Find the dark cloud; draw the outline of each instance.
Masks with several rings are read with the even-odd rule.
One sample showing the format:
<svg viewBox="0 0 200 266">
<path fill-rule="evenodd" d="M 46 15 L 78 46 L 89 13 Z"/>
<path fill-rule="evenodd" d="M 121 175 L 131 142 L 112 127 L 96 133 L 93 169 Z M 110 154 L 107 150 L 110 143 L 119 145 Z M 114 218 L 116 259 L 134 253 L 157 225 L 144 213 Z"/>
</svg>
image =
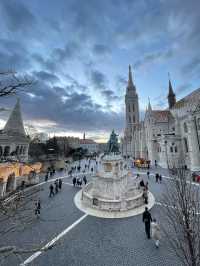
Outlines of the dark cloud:
<svg viewBox="0 0 200 266">
<path fill-rule="evenodd" d="M 67 59 L 71 59 L 75 57 L 77 57 L 77 55 L 79 51 L 80 46 L 79 45 L 77 42 L 71 41 L 72 42 L 68 42 L 68 43 L 63 49 L 61 48 L 55 48 L 52 53 L 53 58 L 57 61 L 62 61 Z"/>
<path fill-rule="evenodd" d="M 33 29 L 34 24 L 35 26 L 36 20 L 34 16 L 26 6 L 19 1 L 8 0 L 10 1 L 2 0 L 0 4 L 0 12 L 2 15 L 1 19 L 4 18 L 8 29 L 11 31 L 24 31 L 33 30 Z"/>
<path fill-rule="evenodd" d="M 44 81 L 49 82 L 59 82 L 60 79 L 54 74 L 53 74 L 49 72 L 44 71 L 41 71 L 37 72 L 33 72 L 33 75 L 37 78 Z"/>
<path fill-rule="evenodd" d="M 171 58 L 173 56 L 173 52 L 172 50 L 168 50 L 166 51 L 160 51 L 153 53 L 148 54 L 143 57 L 142 59 L 138 60 L 134 63 L 134 69 L 137 69 L 145 66 L 149 64 L 158 63 L 158 60 L 165 60 Z"/>
<path fill-rule="evenodd" d="M 93 47 L 93 52 L 97 55 L 102 55 L 100 56 L 105 55 L 111 52 L 109 48 L 110 47 L 105 46 L 107 45 L 99 44 L 95 44 Z"/>
<path fill-rule="evenodd" d="M 92 83 L 94 86 L 96 88 L 100 90 L 105 90 L 106 88 L 107 79 L 106 77 L 101 71 L 97 70 L 92 70 L 91 73 L 91 79 Z"/>
<path fill-rule="evenodd" d="M 191 60 L 181 68 L 181 71 L 183 75 L 191 75 L 196 74 L 198 73 L 199 75 L 200 67 L 200 57 L 196 57 Z"/>
</svg>

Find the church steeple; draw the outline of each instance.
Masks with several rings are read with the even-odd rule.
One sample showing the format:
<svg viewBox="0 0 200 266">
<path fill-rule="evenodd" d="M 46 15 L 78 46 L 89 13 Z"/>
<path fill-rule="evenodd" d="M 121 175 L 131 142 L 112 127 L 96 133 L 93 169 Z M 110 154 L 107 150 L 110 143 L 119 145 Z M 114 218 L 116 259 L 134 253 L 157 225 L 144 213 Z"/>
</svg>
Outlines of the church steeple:
<svg viewBox="0 0 200 266">
<path fill-rule="evenodd" d="M 12 111 L 8 120 L 5 126 L 3 131 L 8 134 L 11 135 L 20 135 L 24 136 L 26 135 L 25 132 L 22 117 L 21 113 L 20 102 L 18 98 L 15 106 Z"/>
<path fill-rule="evenodd" d="M 176 101 L 176 96 L 173 90 L 170 78 L 170 75 L 169 77 L 169 88 L 168 97 L 168 101 L 169 109 L 170 109 L 175 105 Z"/>
<path fill-rule="evenodd" d="M 151 103 L 150 102 L 150 98 L 148 98 L 148 111 L 152 111 Z"/>
<path fill-rule="evenodd" d="M 129 71 L 128 78 L 127 93 L 129 92 L 134 93 L 132 92 L 136 93 L 136 90 L 135 86 L 133 82 L 132 76 L 131 65 L 129 65 Z"/>
</svg>

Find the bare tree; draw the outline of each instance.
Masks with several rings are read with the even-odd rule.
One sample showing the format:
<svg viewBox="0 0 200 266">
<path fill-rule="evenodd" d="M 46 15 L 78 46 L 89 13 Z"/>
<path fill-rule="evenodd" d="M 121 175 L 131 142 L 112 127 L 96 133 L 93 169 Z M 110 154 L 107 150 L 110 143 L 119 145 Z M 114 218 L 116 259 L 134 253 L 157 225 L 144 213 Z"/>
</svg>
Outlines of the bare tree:
<svg viewBox="0 0 200 266">
<path fill-rule="evenodd" d="M 26 77 L 18 77 L 16 73 L 17 72 L 9 71 L 3 71 L 5 72 L 0 72 L 0 97 L 9 96 L 17 93 L 24 90 L 25 87 L 30 86 L 33 82 L 33 81 Z"/>
<path fill-rule="evenodd" d="M 168 240 L 170 245 L 174 250 L 184 265 L 191 266 L 196 266 L 200 265 L 200 201 L 199 186 L 192 183 L 192 174 L 183 167 L 173 167 L 173 181 L 166 187 L 166 191 L 163 196 L 163 203 L 162 214 L 164 214 L 164 218 L 168 226 L 162 228 Z"/>
</svg>

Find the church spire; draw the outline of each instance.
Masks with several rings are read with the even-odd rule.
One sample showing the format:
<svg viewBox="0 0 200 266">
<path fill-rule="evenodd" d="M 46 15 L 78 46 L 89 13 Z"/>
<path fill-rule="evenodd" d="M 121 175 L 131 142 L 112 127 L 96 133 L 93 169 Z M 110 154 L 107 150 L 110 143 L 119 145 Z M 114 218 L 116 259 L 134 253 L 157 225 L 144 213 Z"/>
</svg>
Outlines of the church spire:
<svg viewBox="0 0 200 266">
<path fill-rule="evenodd" d="M 150 98 L 148 96 L 148 111 L 152 111 L 151 103 L 150 102 Z"/>
<path fill-rule="evenodd" d="M 132 73 L 131 69 L 131 65 L 129 65 L 129 73 L 128 86 L 133 86 Z"/>
<path fill-rule="evenodd" d="M 169 73 L 168 72 L 169 82 L 169 86 L 168 99 L 169 109 L 170 109 L 175 105 L 176 101 L 176 96 L 173 90 L 171 82 Z"/>
<path fill-rule="evenodd" d="M 18 98 L 15 106 L 12 111 L 8 120 L 4 128 L 4 132 L 10 135 L 21 135 L 25 136 L 26 135 L 25 132 L 22 117 L 21 113 L 20 102 L 19 98 Z"/>
</svg>

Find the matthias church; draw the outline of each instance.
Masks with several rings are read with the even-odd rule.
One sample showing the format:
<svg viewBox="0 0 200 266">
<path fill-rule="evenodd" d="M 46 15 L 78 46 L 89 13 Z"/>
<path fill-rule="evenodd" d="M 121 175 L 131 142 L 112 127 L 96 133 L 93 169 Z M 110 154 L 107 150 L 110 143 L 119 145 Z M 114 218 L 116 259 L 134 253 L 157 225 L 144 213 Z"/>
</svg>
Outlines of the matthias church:
<svg viewBox="0 0 200 266">
<path fill-rule="evenodd" d="M 137 90 L 132 78 L 131 68 L 129 65 L 129 75 L 125 98 L 126 112 L 126 125 L 123 138 L 121 142 L 122 146 L 121 147 L 123 155 L 137 159 L 138 158 L 143 158 L 151 161 L 151 165 L 155 163 L 164 168 L 173 167 L 174 163 L 183 158 L 185 167 L 193 171 L 200 171 L 200 88 L 194 91 L 185 97 L 177 101 L 170 79 L 169 80 L 167 100 L 168 98 L 168 108 L 163 110 L 154 110 L 149 102 L 143 122 L 140 120 L 139 113 L 139 106 Z"/>
</svg>

